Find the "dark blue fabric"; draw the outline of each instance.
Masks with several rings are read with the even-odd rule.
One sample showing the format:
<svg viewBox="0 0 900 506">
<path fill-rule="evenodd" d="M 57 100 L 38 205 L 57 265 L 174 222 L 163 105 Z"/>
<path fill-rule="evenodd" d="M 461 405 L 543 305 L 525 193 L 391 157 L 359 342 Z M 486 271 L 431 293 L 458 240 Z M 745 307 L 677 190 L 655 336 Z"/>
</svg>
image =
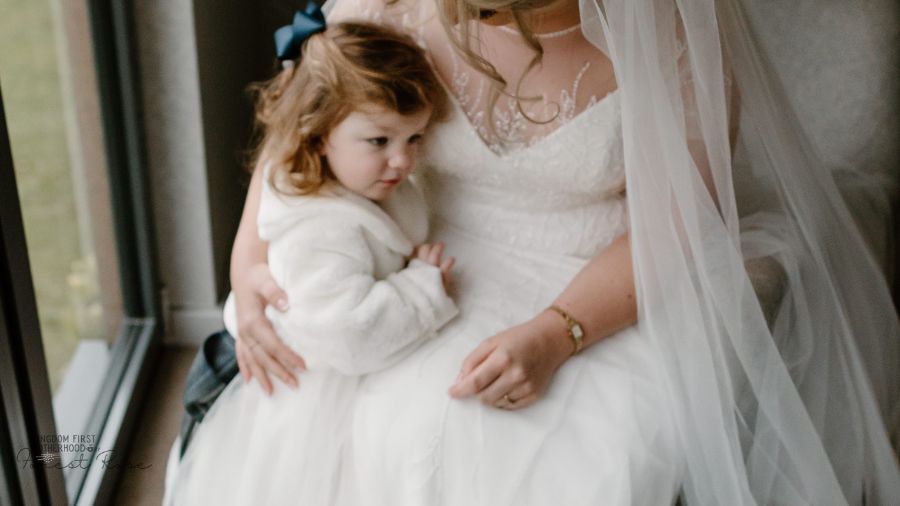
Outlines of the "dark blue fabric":
<svg viewBox="0 0 900 506">
<path fill-rule="evenodd" d="M 274 34 L 277 58 L 282 61 L 289 60 L 294 60 L 300 57 L 302 44 L 310 35 L 324 31 L 326 27 L 324 14 L 316 3 L 310 0 L 304 11 L 297 11 L 294 16 L 292 24 L 279 28 Z"/>
<path fill-rule="evenodd" d="M 203 418 L 221 393 L 238 372 L 234 338 L 224 329 L 207 337 L 198 351 L 189 371 L 183 396 L 185 412 L 180 431 L 181 441 L 181 457 L 184 453 L 196 426 Z"/>
</svg>

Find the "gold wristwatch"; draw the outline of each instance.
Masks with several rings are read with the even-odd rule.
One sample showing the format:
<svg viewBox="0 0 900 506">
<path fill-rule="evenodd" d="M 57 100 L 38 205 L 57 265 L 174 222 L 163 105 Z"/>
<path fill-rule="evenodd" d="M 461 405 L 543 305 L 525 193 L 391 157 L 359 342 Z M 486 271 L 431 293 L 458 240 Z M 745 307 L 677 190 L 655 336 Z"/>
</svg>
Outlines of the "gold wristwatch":
<svg viewBox="0 0 900 506">
<path fill-rule="evenodd" d="M 582 350 L 584 333 L 582 326 L 566 311 L 555 305 L 551 305 L 548 309 L 549 309 L 557 313 L 563 317 L 567 326 L 567 332 L 574 345 L 574 350 L 573 355 L 578 353 Z"/>
</svg>

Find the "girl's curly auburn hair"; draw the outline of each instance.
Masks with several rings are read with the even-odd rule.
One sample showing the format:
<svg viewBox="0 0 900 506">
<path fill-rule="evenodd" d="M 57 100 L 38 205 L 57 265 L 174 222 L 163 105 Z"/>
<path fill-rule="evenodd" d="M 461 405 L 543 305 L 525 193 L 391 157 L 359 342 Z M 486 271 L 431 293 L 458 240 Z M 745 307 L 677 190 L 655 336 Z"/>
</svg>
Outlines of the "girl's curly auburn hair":
<svg viewBox="0 0 900 506">
<path fill-rule="evenodd" d="M 269 81 L 253 85 L 250 90 L 256 96 L 256 125 L 262 136 L 253 156 L 254 167 L 262 162 L 270 165 L 269 182 L 274 189 L 289 196 L 314 193 L 331 177 L 326 162 L 318 152 L 323 140 L 334 127 L 362 104 L 378 105 L 403 115 L 414 114 L 432 106 L 432 120 L 440 120 L 446 116 L 448 104 L 446 94 L 424 53 L 411 39 L 383 26 L 362 22 L 344 22 L 329 26 L 324 32 L 310 36 L 303 44 L 300 59 Z"/>
</svg>

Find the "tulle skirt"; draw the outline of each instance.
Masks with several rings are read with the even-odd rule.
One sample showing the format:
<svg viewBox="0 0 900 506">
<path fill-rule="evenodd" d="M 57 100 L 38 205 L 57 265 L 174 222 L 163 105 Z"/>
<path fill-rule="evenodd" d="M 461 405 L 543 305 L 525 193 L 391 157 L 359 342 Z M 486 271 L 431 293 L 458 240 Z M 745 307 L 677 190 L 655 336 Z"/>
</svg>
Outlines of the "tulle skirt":
<svg viewBox="0 0 900 506">
<path fill-rule="evenodd" d="M 256 385 L 236 377 L 207 415 L 180 464 L 174 452 L 170 462 L 167 504 L 264 504 L 409 506 L 658 505 L 674 503 L 683 470 L 659 355 L 637 326 L 622 331 L 570 358 L 556 374 L 545 396 L 527 409 L 508 411 L 482 405 L 475 399 L 452 399 L 447 393 L 465 357 L 484 339 L 541 312 L 586 263 L 586 258 L 508 248 L 443 225 L 435 232 L 457 259 L 455 282 L 460 315 L 436 336 L 392 368 L 358 379 L 319 370 L 300 375 L 301 387 L 296 391 L 279 384 L 271 399 Z"/>
<path fill-rule="evenodd" d="M 457 286 L 460 315 L 438 336 L 396 367 L 364 378 L 358 394 L 353 421 L 354 462 L 362 504 L 381 505 L 523 506 L 528 505 L 657 505 L 674 503 L 682 470 L 675 434 L 672 407 L 668 404 L 659 356 L 637 327 L 626 329 L 573 357 L 559 369 L 544 397 L 526 409 L 511 411 L 485 406 L 476 399 L 455 400 L 447 395 L 464 359 L 484 338 L 524 321 L 546 308 L 585 263 L 585 259 L 548 253 L 526 252 L 485 242 L 446 225 L 435 233 L 448 244 L 448 254 L 457 256 Z"/>
<path fill-rule="evenodd" d="M 329 370 L 311 370 L 301 375 L 299 389 L 294 390 L 275 380 L 274 394 L 269 398 L 256 383 L 247 383 L 238 375 L 226 388 L 198 427 L 183 458 L 179 461 L 177 453 L 180 446 L 178 440 L 173 446 L 168 463 L 165 506 L 214 505 L 332 505 L 351 506 L 359 503 L 353 495 L 347 464 L 350 451 L 350 423 L 359 377 L 344 376 Z"/>
</svg>

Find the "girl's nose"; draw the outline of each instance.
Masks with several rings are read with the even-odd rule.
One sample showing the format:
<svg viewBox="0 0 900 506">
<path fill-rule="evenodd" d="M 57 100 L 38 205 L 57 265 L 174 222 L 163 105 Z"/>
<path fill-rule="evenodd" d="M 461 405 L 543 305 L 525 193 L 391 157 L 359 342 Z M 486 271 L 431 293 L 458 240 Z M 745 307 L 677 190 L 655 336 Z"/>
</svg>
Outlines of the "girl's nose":
<svg viewBox="0 0 900 506">
<path fill-rule="evenodd" d="M 405 147 L 398 150 L 389 160 L 389 166 L 393 169 L 407 173 L 412 169 L 415 157 L 415 153 L 413 147 Z"/>
</svg>

